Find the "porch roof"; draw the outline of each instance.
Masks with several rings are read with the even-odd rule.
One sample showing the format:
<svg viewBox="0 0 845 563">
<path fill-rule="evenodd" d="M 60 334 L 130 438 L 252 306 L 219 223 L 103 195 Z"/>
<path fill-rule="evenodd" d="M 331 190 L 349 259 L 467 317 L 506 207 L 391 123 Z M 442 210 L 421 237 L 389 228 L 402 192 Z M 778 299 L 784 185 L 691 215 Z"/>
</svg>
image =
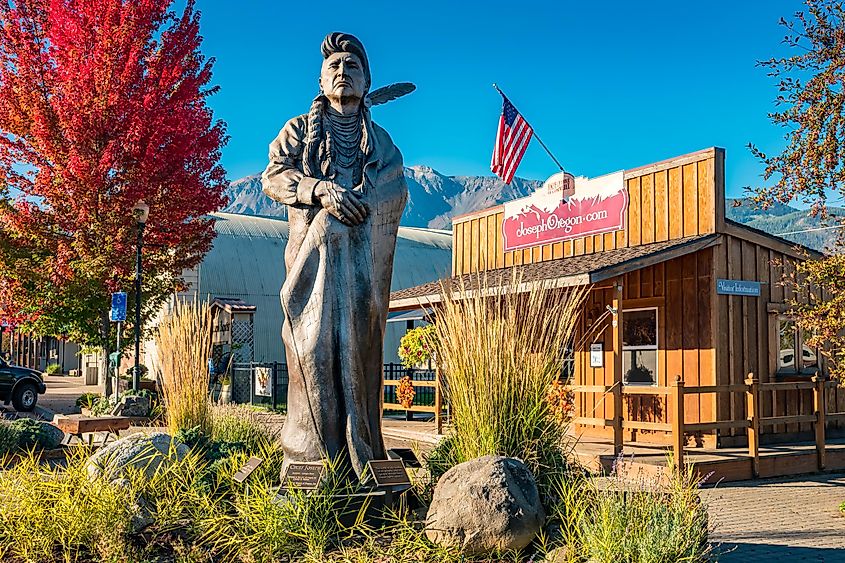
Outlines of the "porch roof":
<svg viewBox="0 0 845 563">
<path fill-rule="evenodd" d="M 491 270 L 483 273 L 488 287 L 502 286 L 511 281 L 515 269 L 521 276 L 521 282 L 526 283 L 552 279 L 554 287 L 567 287 L 597 283 L 645 267 L 702 250 L 718 243 L 720 234 L 707 234 L 571 257 Z M 472 273 L 431 282 L 390 293 L 390 311 L 397 311 L 422 307 L 441 302 L 441 282 L 455 289 L 462 287 L 469 291 L 478 290 L 480 274 Z"/>
</svg>

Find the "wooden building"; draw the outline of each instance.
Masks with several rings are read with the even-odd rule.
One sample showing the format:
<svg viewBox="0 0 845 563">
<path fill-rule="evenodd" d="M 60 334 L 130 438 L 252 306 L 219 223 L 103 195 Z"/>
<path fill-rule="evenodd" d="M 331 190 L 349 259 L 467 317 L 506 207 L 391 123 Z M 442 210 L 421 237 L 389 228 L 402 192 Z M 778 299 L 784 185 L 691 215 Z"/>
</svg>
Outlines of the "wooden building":
<svg viewBox="0 0 845 563">
<path fill-rule="evenodd" d="M 684 447 L 727 448 L 776 442 L 818 439 L 820 421 L 822 438 L 833 435 L 845 420 L 845 390 L 813 376 L 824 376 L 826 368 L 822 356 L 807 345 L 786 312 L 793 291 L 780 280 L 794 272 L 796 261 L 821 257 L 818 253 L 725 218 L 725 154 L 722 148 L 712 148 L 618 173 L 617 180 L 626 200 L 617 229 L 577 237 L 565 236 L 532 242 L 505 240 L 527 233 L 542 240 L 541 230 L 520 222 L 537 211 L 534 206 L 519 216 L 520 230 L 507 229 L 507 203 L 453 219 L 453 275 L 471 281 L 475 273 L 519 267 L 525 279 L 549 279 L 560 287 L 589 284 L 592 288 L 581 313 L 571 367 L 579 434 L 610 440 L 617 453 L 625 442 L 674 444 L 681 454 Z M 431 283 L 391 293 L 391 311 L 409 310 L 439 302 L 439 284 Z M 565 225 L 558 217 L 552 225 Z"/>
</svg>

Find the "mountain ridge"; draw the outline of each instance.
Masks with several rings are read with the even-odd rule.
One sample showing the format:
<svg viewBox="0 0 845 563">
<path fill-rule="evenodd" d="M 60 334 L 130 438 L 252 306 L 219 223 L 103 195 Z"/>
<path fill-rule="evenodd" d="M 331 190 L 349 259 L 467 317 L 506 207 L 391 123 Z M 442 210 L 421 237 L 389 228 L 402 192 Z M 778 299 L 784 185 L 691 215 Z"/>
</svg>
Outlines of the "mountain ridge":
<svg viewBox="0 0 845 563">
<path fill-rule="evenodd" d="M 451 230 L 452 217 L 487 208 L 529 195 L 542 185 L 541 181 L 515 177 L 510 185 L 504 184 L 499 178 L 491 176 L 447 176 L 426 165 L 406 166 L 404 171 L 409 190 L 409 199 L 401 221 L 403 226 Z M 838 233 L 836 229 L 822 229 L 826 226 L 817 218 L 810 217 L 806 211 L 778 203 L 767 210 L 756 209 L 749 199 L 740 198 L 726 200 L 726 217 L 738 222 L 817 250 L 831 249 Z M 286 206 L 272 200 L 262 192 L 259 173 L 231 181 L 226 191 L 229 203 L 222 211 L 283 218 L 288 219 Z M 845 208 L 833 208 L 829 209 L 834 216 L 845 216 Z"/>
</svg>

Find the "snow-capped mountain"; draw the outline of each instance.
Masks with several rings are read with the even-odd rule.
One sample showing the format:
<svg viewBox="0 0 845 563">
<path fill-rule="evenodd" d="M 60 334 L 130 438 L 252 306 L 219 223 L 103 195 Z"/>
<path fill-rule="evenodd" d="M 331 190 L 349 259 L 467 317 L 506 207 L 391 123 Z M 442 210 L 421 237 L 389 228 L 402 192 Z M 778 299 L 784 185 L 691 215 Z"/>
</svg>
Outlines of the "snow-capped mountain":
<svg viewBox="0 0 845 563">
<path fill-rule="evenodd" d="M 515 178 L 509 186 L 494 177 L 464 176 L 446 176 L 427 166 L 413 166 L 404 168 L 409 190 L 409 200 L 402 218 L 402 225 L 446 229 L 451 228 L 451 217 L 492 206 L 530 194 L 540 186 L 541 182 Z M 226 193 L 230 204 L 223 210 L 229 212 L 287 218 L 287 207 L 272 200 L 263 194 L 259 174 L 245 177 L 231 182 Z"/>
</svg>

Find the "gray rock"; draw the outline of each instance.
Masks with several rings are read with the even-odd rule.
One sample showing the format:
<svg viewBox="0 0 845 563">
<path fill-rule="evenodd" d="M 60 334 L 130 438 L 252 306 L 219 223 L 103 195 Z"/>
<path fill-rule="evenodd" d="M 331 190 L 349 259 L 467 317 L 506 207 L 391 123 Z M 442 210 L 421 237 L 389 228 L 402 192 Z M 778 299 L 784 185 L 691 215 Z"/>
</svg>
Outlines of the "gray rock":
<svg viewBox="0 0 845 563">
<path fill-rule="evenodd" d="M 86 470 L 90 478 L 104 477 L 111 481 L 125 477 L 127 469 L 141 471 L 147 479 L 152 478 L 162 464 L 168 464 L 183 459 L 189 450 L 187 446 L 178 442 L 169 435 L 164 433 L 142 434 L 138 433 L 118 440 L 100 449 L 91 456 L 86 465 Z"/>
<path fill-rule="evenodd" d="M 131 507 L 132 513 L 129 525 L 130 533 L 137 533 L 152 525 L 155 521 L 155 516 L 148 503 L 143 496 L 138 495 Z M 125 478 L 119 478 L 112 481 L 112 485 L 125 489 L 127 492 L 131 492 L 131 484 L 129 480 Z"/>
<path fill-rule="evenodd" d="M 527 546 L 540 530 L 545 520 L 545 515 L 534 478 L 526 466 L 519 460 L 497 456 L 485 456 L 458 465 L 446 472 L 438 481 L 426 521 L 426 536 L 433 542 L 447 546 L 460 547 L 466 554 L 483 555 L 495 550 L 521 549 Z"/>
<path fill-rule="evenodd" d="M 144 417 L 148 415 L 150 411 L 150 402 L 149 398 L 141 396 L 125 396 L 120 401 L 113 409 L 112 414 L 130 417 Z"/>
</svg>

